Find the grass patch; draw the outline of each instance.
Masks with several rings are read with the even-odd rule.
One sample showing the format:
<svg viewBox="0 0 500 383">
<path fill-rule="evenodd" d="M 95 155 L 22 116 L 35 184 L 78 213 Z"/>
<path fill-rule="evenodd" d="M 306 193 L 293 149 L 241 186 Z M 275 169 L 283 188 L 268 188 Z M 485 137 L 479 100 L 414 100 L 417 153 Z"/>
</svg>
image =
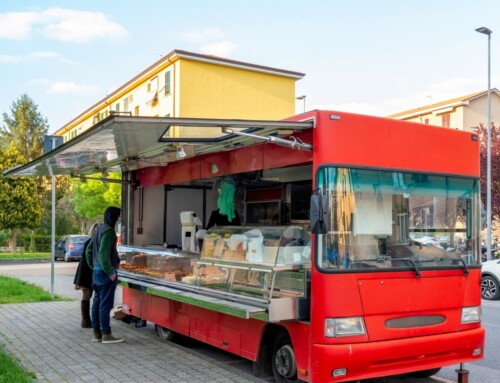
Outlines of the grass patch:
<svg viewBox="0 0 500 383">
<path fill-rule="evenodd" d="M 36 379 L 36 375 L 33 373 L 28 371 L 17 362 L 13 357 L 6 353 L 0 344 L 0 383 L 33 383 Z"/>
<path fill-rule="evenodd" d="M 4 276 L 0 276 L 0 304 L 24 303 L 28 303 L 46 301 L 51 301 L 52 299 L 50 293 L 38 286 L 12 277 Z M 54 300 L 60 301 L 68 299 L 55 294 Z"/>
<path fill-rule="evenodd" d="M 16 259 L 31 258 L 35 259 L 40 258 L 49 258 L 51 257 L 51 253 L 0 253 L 0 259 Z"/>
</svg>

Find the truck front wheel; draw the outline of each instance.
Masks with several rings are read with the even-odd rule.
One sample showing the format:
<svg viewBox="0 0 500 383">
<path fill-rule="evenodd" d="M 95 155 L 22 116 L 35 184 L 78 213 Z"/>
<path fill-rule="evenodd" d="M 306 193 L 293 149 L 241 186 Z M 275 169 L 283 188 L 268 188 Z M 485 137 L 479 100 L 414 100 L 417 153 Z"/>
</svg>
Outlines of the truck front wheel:
<svg viewBox="0 0 500 383">
<path fill-rule="evenodd" d="M 274 378 L 277 383 L 293 383 L 298 382 L 296 361 L 291 341 L 287 334 L 282 333 L 277 338 L 274 344 L 272 356 L 272 369 Z"/>
<path fill-rule="evenodd" d="M 155 329 L 160 339 L 167 341 L 168 340 L 169 341 L 173 339 L 175 335 L 175 333 L 171 330 L 166 328 L 159 325 L 155 325 Z"/>
</svg>

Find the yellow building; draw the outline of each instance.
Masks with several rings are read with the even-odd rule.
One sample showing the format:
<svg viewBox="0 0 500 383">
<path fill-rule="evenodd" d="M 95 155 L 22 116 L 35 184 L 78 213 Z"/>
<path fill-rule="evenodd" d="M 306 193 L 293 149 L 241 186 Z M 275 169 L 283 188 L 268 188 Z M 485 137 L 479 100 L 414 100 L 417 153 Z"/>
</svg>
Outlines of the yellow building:
<svg viewBox="0 0 500 383">
<path fill-rule="evenodd" d="M 85 111 L 56 131 L 55 135 L 64 136 L 65 142 L 79 134 L 113 113 L 139 116 L 249 119 L 276 120 L 285 118 L 295 114 L 295 82 L 303 77 L 303 73 L 274 68 L 207 55 L 178 50 L 174 50 Z"/>
<path fill-rule="evenodd" d="M 487 127 L 487 113 L 488 109 L 487 96 L 487 91 L 482 91 L 453 99 L 447 100 L 398 113 L 387 117 L 391 118 L 440 126 L 462 130 L 471 131 L 481 123 Z M 495 88 L 491 90 L 491 121 L 498 124 L 500 121 L 500 92 Z"/>
</svg>

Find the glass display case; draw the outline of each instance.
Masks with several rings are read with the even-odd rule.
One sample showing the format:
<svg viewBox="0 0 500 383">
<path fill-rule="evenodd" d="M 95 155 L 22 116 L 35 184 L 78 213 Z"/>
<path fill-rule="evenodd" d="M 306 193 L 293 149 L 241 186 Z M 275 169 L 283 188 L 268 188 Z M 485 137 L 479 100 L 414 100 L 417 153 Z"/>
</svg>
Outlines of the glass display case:
<svg viewBox="0 0 500 383">
<path fill-rule="evenodd" d="M 265 227 L 216 227 L 208 231 L 203 241 L 201 254 L 188 253 L 159 248 L 154 249 L 123 246 L 119 249 L 126 261 L 121 264 L 119 275 L 121 280 L 149 287 L 154 284 L 176 289 L 183 293 L 188 292 L 195 292 L 198 300 L 201 295 L 224 300 L 223 305 L 240 303 L 259 307 L 265 311 L 265 316 L 269 320 L 295 319 L 306 315 L 303 309 L 308 298 L 307 294 L 311 259 L 310 234 L 305 226 L 267 226 Z"/>
</svg>

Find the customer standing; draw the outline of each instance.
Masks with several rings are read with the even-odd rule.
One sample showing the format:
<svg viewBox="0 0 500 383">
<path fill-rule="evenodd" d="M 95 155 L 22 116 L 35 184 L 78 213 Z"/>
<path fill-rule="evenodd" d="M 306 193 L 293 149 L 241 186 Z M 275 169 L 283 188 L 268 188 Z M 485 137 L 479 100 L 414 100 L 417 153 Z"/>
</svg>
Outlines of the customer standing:
<svg viewBox="0 0 500 383">
<path fill-rule="evenodd" d="M 121 209 L 117 207 L 108 207 L 104 214 L 104 224 L 100 226 L 93 238 L 92 245 L 87 247 L 86 256 L 89 265 L 93 270 L 93 280 L 92 287 L 95 292 L 92 307 L 93 336 L 92 340 L 96 342 L 102 341 L 102 343 L 121 343 L 124 339 L 116 338 L 111 334 L 110 319 L 110 312 L 113 308 L 115 292 L 118 283 L 117 276 L 117 270 L 120 262 L 117 249 L 117 236 L 114 228 L 121 213 Z"/>
<path fill-rule="evenodd" d="M 74 281 L 75 289 L 82 291 L 81 310 L 81 328 L 92 328 L 92 324 L 90 314 L 90 301 L 93 292 L 92 285 L 92 269 L 90 268 L 86 259 L 86 250 L 91 242 L 94 235 L 99 227 L 99 223 L 94 223 L 91 227 L 89 231 L 90 238 L 84 243 L 82 255 L 75 275 Z"/>
</svg>

